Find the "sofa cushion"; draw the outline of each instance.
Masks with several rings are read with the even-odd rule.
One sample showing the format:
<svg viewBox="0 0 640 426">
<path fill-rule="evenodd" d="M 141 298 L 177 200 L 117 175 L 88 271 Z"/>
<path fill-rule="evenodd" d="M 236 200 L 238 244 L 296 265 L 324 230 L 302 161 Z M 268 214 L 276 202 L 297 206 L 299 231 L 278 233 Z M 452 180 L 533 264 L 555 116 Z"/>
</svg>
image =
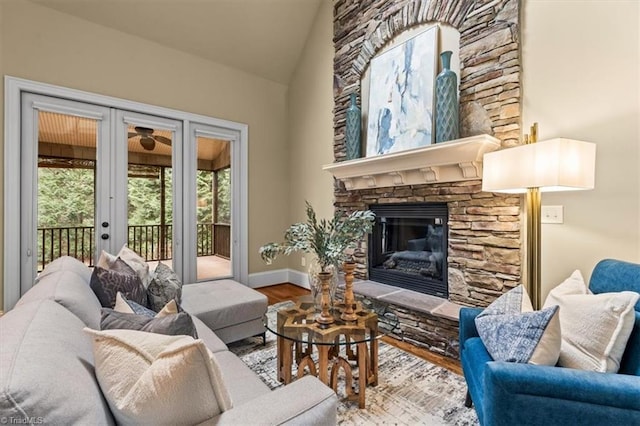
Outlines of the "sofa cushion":
<svg viewBox="0 0 640 426">
<path fill-rule="evenodd" d="M 24 304 L 43 299 L 48 299 L 58 303 L 70 311 L 83 321 L 86 326 L 99 328 L 100 320 L 100 303 L 92 290 L 84 276 L 76 272 L 75 267 L 70 270 L 53 270 L 44 275 L 41 274 L 37 283 L 20 298 L 15 307 Z"/>
<path fill-rule="evenodd" d="M 116 294 L 116 299 L 115 304 L 113 309 L 118 312 L 129 313 L 140 315 L 144 315 L 152 318 L 156 316 L 156 312 L 140 304 L 133 301 L 127 299 L 119 290 Z M 177 308 L 176 311 L 177 314 Z"/>
<path fill-rule="evenodd" d="M 166 314 L 153 317 L 131 313 L 118 312 L 108 308 L 102 308 L 102 316 L 100 326 L 101 330 L 122 329 L 137 330 L 168 335 L 187 335 L 197 339 L 196 329 L 191 317 L 188 313 L 183 312 L 166 315 Z"/>
<path fill-rule="evenodd" d="M 231 400 L 225 386 L 220 368 L 215 358 L 202 342 L 186 336 L 169 336 L 130 330 L 117 330 L 99 331 L 84 329 L 93 336 L 96 374 L 101 387 L 118 422 L 122 424 L 198 424 L 232 407 Z"/>
<path fill-rule="evenodd" d="M 49 263 L 38 276 L 35 281 L 36 284 L 43 278 L 51 273 L 59 271 L 71 271 L 76 273 L 82 277 L 88 284 L 92 271 L 89 267 L 77 259 L 69 256 L 62 256 Z"/>
<path fill-rule="evenodd" d="M 478 332 L 488 351 L 494 360 L 499 361 L 528 363 L 542 365 L 555 365 L 559 357 L 561 341 L 559 316 L 557 306 L 550 307 L 539 311 L 532 311 L 530 299 L 521 284 L 500 297 L 476 317 L 475 321 Z"/>
<path fill-rule="evenodd" d="M 90 287 L 94 292 L 103 307 L 112 308 L 115 306 L 117 292 L 120 292 L 128 299 L 145 306 L 147 305 L 147 296 L 146 291 L 138 275 L 122 260 L 118 259 L 112 265 L 110 269 L 106 269 L 96 266 L 92 274 L 90 282 Z"/>
<path fill-rule="evenodd" d="M 551 291 L 545 302 L 544 307 L 556 305 L 560 306 L 560 323 L 562 330 L 562 344 L 558 365 L 571 368 L 614 373 L 619 370 L 620 363 L 635 322 L 634 306 L 640 296 L 638 293 L 627 291 L 609 293 L 591 294 L 583 280 L 581 273 L 576 270 L 570 277 Z"/>
<path fill-rule="evenodd" d="M 161 310 L 170 300 L 175 300 L 178 304 L 181 303 L 182 283 L 177 275 L 170 267 L 160 262 L 157 266 L 154 272 L 153 277 L 147 289 L 149 304 L 150 308 L 157 312 Z"/>
<path fill-rule="evenodd" d="M 254 399 L 270 391 L 269 387 L 264 383 L 260 379 L 238 356 L 229 351 L 225 351 L 214 354 L 224 374 L 226 386 L 233 401 L 235 406 L 238 406 Z"/>
<path fill-rule="evenodd" d="M 21 303 L 0 318 L 0 416 L 4 419 L 22 419 L 21 424 L 29 423 L 26 418 L 36 419 L 41 418 L 48 424 L 71 425 L 109 425 L 115 423 L 95 377 L 93 363 L 92 342 L 82 331 L 85 324 L 79 318 L 57 303 L 46 298 L 26 303 Z"/>
<path fill-rule="evenodd" d="M 218 280 L 216 281 L 185 285 L 182 290 L 182 306 L 184 310 L 198 317 L 213 330 L 223 328 L 256 319 L 261 319 L 265 313 L 268 305 L 266 296 L 233 280 Z"/>
</svg>

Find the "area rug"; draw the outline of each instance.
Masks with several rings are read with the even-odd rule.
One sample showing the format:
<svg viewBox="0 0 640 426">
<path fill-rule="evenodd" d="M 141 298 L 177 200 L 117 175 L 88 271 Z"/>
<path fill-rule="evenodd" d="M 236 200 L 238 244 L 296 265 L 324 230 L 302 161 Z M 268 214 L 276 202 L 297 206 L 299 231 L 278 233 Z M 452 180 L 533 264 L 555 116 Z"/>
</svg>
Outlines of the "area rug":
<svg viewBox="0 0 640 426">
<path fill-rule="evenodd" d="M 463 377 L 456 374 L 386 343 L 380 341 L 379 350 L 379 385 L 366 387 L 366 409 L 359 409 L 356 402 L 342 401 L 344 390 L 339 388 L 338 423 L 344 425 L 479 425 L 474 408 L 464 408 L 466 385 Z M 261 338 L 248 339 L 229 345 L 229 349 L 237 355 L 272 389 L 282 386 L 276 375 L 276 336 L 267 331 L 267 344 L 263 347 Z M 268 315 L 274 315 L 277 310 L 290 302 L 283 302 L 269 307 Z"/>
</svg>

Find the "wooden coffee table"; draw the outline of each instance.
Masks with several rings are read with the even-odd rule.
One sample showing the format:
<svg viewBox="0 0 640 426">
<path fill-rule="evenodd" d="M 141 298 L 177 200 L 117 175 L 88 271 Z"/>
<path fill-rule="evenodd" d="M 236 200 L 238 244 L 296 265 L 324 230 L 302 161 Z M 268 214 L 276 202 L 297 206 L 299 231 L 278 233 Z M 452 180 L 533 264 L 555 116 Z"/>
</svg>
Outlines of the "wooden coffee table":
<svg viewBox="0 0 640 426">
<path fill-rule="evenodd" d="M 335 320 L 332 324 L 324 325 L 315 322 L 316 310 L 311 297 L 305 296 L 296 300 L 294 306 L 280 309 L 275 320 L 265 320 L 265 326 L 277 336 L 278 379 L 286 384 L 292 380 L 292 369 L 294 360 L 297 366 L 297 377 L 303 377 L 306 369 L 337 392 L 339 371 L 344 371 L 346 399 L 358 402 L 360 408 L 365 408 L 365 389 L 367 385 L 375 386 L 378 382 L 378 338 L 383 335 L 378 326 L 378 315 L 371 310 L 365 308 L 357 301 L 355 312 L 358 318 L 352 322 L 347 322 L 339 318 L 344 306 L 339 304 L 332 309 L 331 313 Z M 357 373 L 358 393 L 354 389 L 354 373 Z"/>
</svg>

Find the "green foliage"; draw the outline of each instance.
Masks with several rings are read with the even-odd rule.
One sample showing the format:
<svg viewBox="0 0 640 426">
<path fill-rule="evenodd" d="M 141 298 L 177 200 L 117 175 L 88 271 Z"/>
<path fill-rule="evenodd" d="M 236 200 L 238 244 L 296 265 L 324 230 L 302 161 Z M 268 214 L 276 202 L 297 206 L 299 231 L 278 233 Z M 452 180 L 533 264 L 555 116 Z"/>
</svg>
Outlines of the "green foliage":
<svg viewBox="0 0 640 426">
<path fill-rule="evenodd" d="M 315 254 L 321 267 L 322 271 L 328 271 L 332 265 L 336 265 L 348 259 L 347 249 L 355 249 L 357 243 L 366 234 L 371 232 L 375 218 L 375 214 L 369 210 L 363 211 L 355 211 L 345 217 L 337 214 L 329 221 L 325 219 L 318 220 L 312 206 L 306 201 L 306 208 L 307 222 L 292 224 L 285 232 L 283 243 L 269 243 L 261 247 L 259 251 L 262 258 L 268 265 L 281 254 L 288 255 L 297 251 Z"/>
<path fill-rule="evenodd" d="M 217 201 L 218 217 L 218 223 L 224 223 L 229 224 L 231 220 L 230 214 L 231 212 L 230 200 L 231 180 L 230 167 L 217 172 L 218 176 L 218 197 Z"/>
<path fill-rule="evenodd" d="M 90 169 L 56 168 L 38 168 L 38 227 L 59 227 L 82 226 L 94 226 L 94 171 Z"/>
</svg>

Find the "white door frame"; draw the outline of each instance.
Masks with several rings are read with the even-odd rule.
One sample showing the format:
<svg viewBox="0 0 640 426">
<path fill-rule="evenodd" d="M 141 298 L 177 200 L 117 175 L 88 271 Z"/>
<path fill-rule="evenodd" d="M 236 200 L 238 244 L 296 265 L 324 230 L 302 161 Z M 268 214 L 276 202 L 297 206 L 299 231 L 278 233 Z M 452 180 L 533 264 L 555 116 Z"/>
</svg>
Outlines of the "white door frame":
<svg viewBox="0 0 640 426">
<path fill-rule="evenodd" d="M 23 293 L 20 287 L 20 223 L 21 133 L 21 93 L 39 94 L 162 117 L 182 122 L 183 141 L 189 140 L 190 129 L 198 124 L 208 125 L 237 134 L 238 142 L 232 158 L 232 167 L 238 174 L 231 198 L 238 204 L 232 212 L 236 233 L 232 238 L 239 251 L 234 260 L 234 279 L 243 283 L 248 284 L 248 125 L 240 123 L 122 99 L 9 76 L 5 76 L 4 123 L 4 227 L 3 255 L 4 311 L 11 309 Z M 189 197 L 196 197 L 185 192 L 185 202 L 189 202 Z M 195 189 L 195 172 L 187 180 L 194 180 L 193 189 Z M 189 188 L 189 183 L 183 182 L 185 190 Z M 183 151 L 184 156 L 190 154 Z"/>
</svg>

